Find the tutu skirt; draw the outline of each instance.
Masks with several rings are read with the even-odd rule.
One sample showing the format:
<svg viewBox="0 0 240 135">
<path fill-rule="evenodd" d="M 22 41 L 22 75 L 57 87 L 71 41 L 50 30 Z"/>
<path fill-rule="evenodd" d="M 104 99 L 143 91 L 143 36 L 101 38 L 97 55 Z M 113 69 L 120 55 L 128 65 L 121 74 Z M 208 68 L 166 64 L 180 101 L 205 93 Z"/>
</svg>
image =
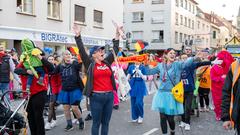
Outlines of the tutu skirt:
<svg viewBox="0 0 240 135">
<path fill-rule="evenodd" d="M 61 90 L 58 96 L 58 99 L 57 100 L 59 104 L 67 104 L 71 105 L 77 102 L 80 102 L 82 99 L 82 93 L 80 89 L 74 89 L 76 90 L 69 91 Z"/>
<path fill-rule="evenodd" d="M 152 110 L 169 115 L 179 115 L 184 113 L 183 104 L 180 103 L 175 100 L 171 92 L 169 91 L 170 92 L 166 92 L 160 91 L 158 90 L 155 94 L 153 98 L 152 105 Z"/>
</svg>

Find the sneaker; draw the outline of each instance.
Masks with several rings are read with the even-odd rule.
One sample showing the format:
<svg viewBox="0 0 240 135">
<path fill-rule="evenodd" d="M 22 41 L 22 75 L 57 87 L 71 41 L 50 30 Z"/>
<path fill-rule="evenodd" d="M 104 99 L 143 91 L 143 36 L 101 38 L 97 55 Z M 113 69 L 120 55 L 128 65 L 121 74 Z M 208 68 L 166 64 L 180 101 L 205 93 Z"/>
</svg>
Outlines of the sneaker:
<svg viewBox="0 0 240 135">
<path fill-rule="evenodd" d="M 65 129 L 65 131 L 69 131 L 73 130 L 73 126 L 71 125 L 67 125 Z"/>
<path fill-rule="evenodd" d="M 132 123 L 134 123 L 138 122 L 138 119 L 134 120 L 129 121 Z"/>
<path fill-rule="evenodd" d="M 82 122 L 79 123 L 79 129 L 82 130 L 85 128 L 85 124 L 83 120 Z"/>
<path fill-rule="evenodd" d="M 141 124 L 143 123 L 143 118 L 141 117 L 138 118 L 138 123 Z"/>
<path fill-rule="evenodd" d="M 51 128 L 55 127 L 57 123 L 56 124 L 56 120 L 53 120 L 51 123 Z"/>
<path fill-rule="evenodd" d="M 185 123 L 182 121 L 181 120 L 179 127 L 183 127 L 181 128 L 185 127 L 186 123 Z"/>
<path fill-rule="evenodd" d="M 119 108 L 119 105 L 115 105 L 112 107 L 116 110 L 120 109 Z"/>
<path fill-rule="evenodd" d="M 85 119 L 85 121 L 93 120 L 92 119 L 92 117 L 90 113 L 89 113 Z"/>
<path fill-rule="evenodd" d="M 220 117 L 216 117 L 216 121 L 220 121 L 222 119 Z"/>
<path fill-rule="evenodd" d="M 204 112 L 204 108 L 202 107 L 200 107 L 199 110 L 200 112 Z"/>
<path fill-rule="evenodd" d="M 185 124 L 185 129 L 186 131 L 190 131 L 190 125 L 189 124 Z"/>
<path fill-rule="evenodd" d="M 205 110 L 205 112 L 209 112 L 210 111 L 209 107 L 206 107 Z"/>
<path fill-rule="evenodd" d="M 45 130 L 50 130 L 51 128 L 51 123 L 47 122 L 45 125 Z"/>
</svg>

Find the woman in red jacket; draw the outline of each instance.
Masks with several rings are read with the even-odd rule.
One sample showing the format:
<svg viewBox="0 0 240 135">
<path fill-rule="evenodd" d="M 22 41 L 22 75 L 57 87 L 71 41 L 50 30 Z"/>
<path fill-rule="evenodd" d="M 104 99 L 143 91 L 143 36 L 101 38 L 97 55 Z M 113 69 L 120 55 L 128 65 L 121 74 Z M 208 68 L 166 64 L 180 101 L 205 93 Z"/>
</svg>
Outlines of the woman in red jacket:
<svg viewBox="0 0 240 135">
<path fill-rule="evenodd" d="M 31 133 L 31 135 L 45 135 L 44 124 L 43 112 L 44 108 L 46 94 L 48 87 L 48 78 L 47 73 L 53 71 L 53 65 L 49 62 L 45 58 L 40 55 L 38 55 L 39 59 L 42 61 L 45 72 L 46 73 L 43 80 L 43 85 L 37 84 L 38 78 L 34 77 L 32 83 L 31 87 L 29 92 L 30 96 L 27 108 L 27 116 Z M 28 75 L 32 75 L 33 74 L 31 70 L 26 70 L 23 65 L 24 64 L 20 63 L 15 70 L 15 73 L 19 75 L 21 75 L 20 76 L 22 83 L 22 90 L 25 91 L 26 91 L 27 81 Z"/>
<path fill-rule="evenodd" d="M 55 106 L 58 95 L 62 87 L 61 84 L 61 78 L 60 74 L 55 74 L 57 75 L 49 75 L 49 82 L 50 96 L 49 111 L 48 120 L 46 124 L 45 123 L 45 128 L 46 130 L 50 130 L 52 128 L 56 126 L 56 115 L 54 106 Z M 56 64 L 53 56 L 51 54 L 48 58 L 48 61 L 54 65 L 55 67 L 56 65 Z"/>
</svg>

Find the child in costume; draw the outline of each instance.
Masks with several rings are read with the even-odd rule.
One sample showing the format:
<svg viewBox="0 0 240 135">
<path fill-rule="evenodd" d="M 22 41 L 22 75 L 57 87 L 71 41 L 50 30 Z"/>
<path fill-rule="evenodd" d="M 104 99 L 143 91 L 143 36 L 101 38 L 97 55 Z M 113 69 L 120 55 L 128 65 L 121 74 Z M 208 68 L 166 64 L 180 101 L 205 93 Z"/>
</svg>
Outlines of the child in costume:
<svg viewBox="0 0 240 135">
<path fill-rule="evenodd" d="M 211 80 L 211 84 L 212 94 L 213 102 L 215 107 L 214 111 L 216 115 L 216 120 L 219 121 L 221 120 L 221 109 L 222 95 L 222 91 L 224 83 L 225 78 L 227 73 L 228 73 L 229 69 L 229 68 L 231 64 L 234 60 L 234 59 L 231 55 L 231 54 L 226 51 L 222 51 L 218 53 L 217 58 L 219 60 L 223 60 L 222 64 L 216 64 L 212 67 L 210 72 Z"/>
<path fill-rule="evenodd" d="M 140 125 L 143 121 L 144 113 L 144 100 L 143 102 L 144 96 L 148 95 L 147 94 L 147 90 L 145 82 L 146 78 L 146 74 L 145 76 L 146 71 L 144 66 L 139 62 L 135 62 L 137 63 L 131 65 L 128 69 L 128 73 L 127 77 L 130 79 L 130 84 L 131 88 L 130 92 L 131 100 L 131 106 L 132 122 L 138 122 Z"/>
<path fill-rule="evenodd" d="M 43 80 L 45 75 L 45 71 L 44 71 L 42 62 L 41 61 L 37 56 L 37 55 L 42 54 L 42 50 L 41 52 L 38 48 L 36 48 L 34 44 L 31 40 L 27 39 L 23 39 L 21 43 L 22 53 L 20 57 L 20 61 L 23 65 L 26 70 L 31 70 L 33 74 L 34 75 L 28 75 L 27 84 L 27 91 L 29 90 L 31 85 L 32 85 L 33 78 L 34 76 L 39 79 L 38 80 L 37 83 L 41 85 L 43 84 Z"/>
</svg>

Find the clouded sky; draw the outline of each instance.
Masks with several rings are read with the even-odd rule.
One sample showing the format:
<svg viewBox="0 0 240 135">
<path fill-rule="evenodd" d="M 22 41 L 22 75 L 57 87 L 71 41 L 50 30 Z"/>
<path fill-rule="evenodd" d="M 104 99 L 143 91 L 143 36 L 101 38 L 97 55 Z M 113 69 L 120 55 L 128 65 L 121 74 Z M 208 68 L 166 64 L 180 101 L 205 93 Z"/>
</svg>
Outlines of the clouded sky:
<svg viewBox="0 0 240 135">
<path fill-rule="evenodd" d="M 197 1 L 199 3 L 199 7 L 205 12 L 210 13 L 211 11 L 215 11 L 213 12 L 219 15 L 222 16 L 223 16 L 227 19 L 235 20 L 233 21 L 236 22 L 236 17 L 238 13 L 240 4 L 240 0 L 194 0 Z"/>
</svg>

